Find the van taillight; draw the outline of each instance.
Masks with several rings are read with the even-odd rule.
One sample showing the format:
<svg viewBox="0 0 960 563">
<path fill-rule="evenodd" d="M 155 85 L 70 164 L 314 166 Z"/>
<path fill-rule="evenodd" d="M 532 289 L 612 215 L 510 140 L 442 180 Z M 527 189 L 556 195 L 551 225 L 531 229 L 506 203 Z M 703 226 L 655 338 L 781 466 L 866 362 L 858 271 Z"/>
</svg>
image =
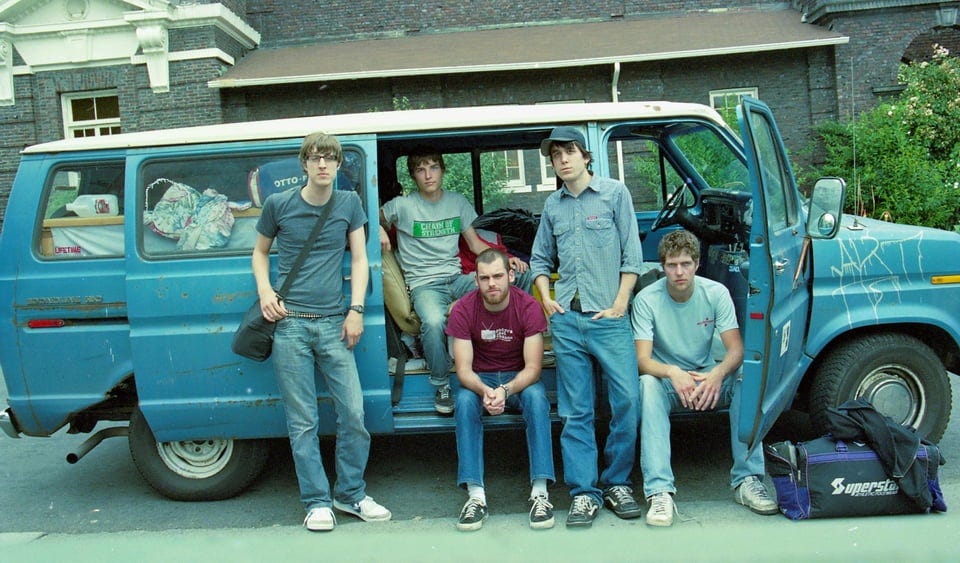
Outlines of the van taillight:
<svg viewBox="0 0 960 563">
<path fill-rule="evenodd" d="M 65 325 L 64 321 L 61 319 L 36 319 L 28 321 L 27 326 L 30 328 L 59 328 Z"/>
</svg>

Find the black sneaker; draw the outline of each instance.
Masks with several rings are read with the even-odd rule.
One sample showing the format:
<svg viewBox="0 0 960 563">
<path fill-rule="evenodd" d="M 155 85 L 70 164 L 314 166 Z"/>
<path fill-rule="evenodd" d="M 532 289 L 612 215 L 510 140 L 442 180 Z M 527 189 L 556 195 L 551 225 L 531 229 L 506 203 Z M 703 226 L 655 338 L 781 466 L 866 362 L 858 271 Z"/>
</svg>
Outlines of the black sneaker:
<svg viewBox="0 0 960 563">
<path fill-rule="evenodd" d="M 546 496 L 541 494 L 530 499 L 532 505 L 529 514 L 529 524 L 532 529 L 548 529 L 554 527 L 554 522 L 553 507 Z"/>
<path fill-rule="evenodd" d="M 597 515 L 600 508 L 599 504 L 591 495 L 584 494 L 574 496 L 568 515 L 566 522 L 566 527 L 590 527 Z"/>
<path fill-rule="evenodd" d="M 457 528 L 462 531 L 472 531 L 479 530 L 482 526 L 484 521 L 487 517 L 487 509 L 484 503 L 479 499 L 470 497 L 464 505 L 460 513 Z"/>
<path fill-rule="evenodd" d="M 438 413 L 445 414 L 451 414 L 454 410 L 454 402 L 450 385 L 445 383 L 437 388 L 435 396 L 435 409 Z"/>
<path fill-rule="evenodd" d="M 642 508 L 637 502 L 632 495 L 632 489 L 628 486 L 622 485 L 607 487 L 603 493 L 603 499 L 606 505 L 621 519 L 633 519 L 641 516 L 643 512 Z"/>
</svg>

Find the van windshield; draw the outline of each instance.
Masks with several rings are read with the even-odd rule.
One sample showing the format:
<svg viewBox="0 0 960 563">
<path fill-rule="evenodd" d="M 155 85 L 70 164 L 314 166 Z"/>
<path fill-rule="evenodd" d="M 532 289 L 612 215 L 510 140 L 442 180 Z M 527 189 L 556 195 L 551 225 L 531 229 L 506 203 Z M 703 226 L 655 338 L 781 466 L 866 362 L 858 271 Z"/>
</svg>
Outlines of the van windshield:
<svg viewBox="0 0 960 563">
<path fill-rule="evenodd" d="M 612 128 L 607 143 L 607 155 L 610 175 L 623 181 L 631 191 L 636 212 L 658 211 L 663 207 L 665 198 L 679 186 L 686 183 L 697 190 L 714 189 L 729 191 L 747 191 L 749 182 L 749 172 L 740 154 L 715 127 L 696 122 L 676 122 L 663 124 L 625 125 Z M 688 194 L 687 206 L 692 204 L 692 194 Z"/>
<path fill-rule="evenodd" d="M 702 189 L 710 188 L 729 191 L 739 191 L 747 188 L 749 181 L 749 174 L 746 164 L 712 128 L 698 125 L 684 128 L 669 135 L 668 142 L 675 148 L 688 169 L 702 179 Z"/>
</svg>

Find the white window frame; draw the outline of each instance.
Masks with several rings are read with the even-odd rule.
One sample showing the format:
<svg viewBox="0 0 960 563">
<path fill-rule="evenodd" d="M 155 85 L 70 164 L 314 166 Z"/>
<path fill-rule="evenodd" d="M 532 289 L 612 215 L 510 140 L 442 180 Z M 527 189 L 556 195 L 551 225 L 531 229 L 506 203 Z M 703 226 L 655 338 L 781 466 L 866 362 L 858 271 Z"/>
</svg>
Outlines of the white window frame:
<svg viewBox="0 0 960 563">
<path fill-rule="evenodd" d="M 735 88 L 712 90 L 709 93 L 709 103 L 710 107 L 716 109 L 726 119 L 724 110 L 728 110 L 732 109 L 734 111 L 733 116 L 735 116 L 735 107 L 739 104 L 743 97 L 748 96 L 759 99 L 758 91 L 758 87 L 746 87 L 744 88 Z M 735 101 L 731 107 L 728 102 L 733 97 L 735 97 Z M 734 123 L 727 124 L 735 128 L 737 124 L 734 118 Z"/>
<path fill-rule="evenodd" d="M 540 155 L 539 159 L 540 165 L 540 181 L 536 186 L 536 191 L 555 191 L 557 188 L 556 177 L 550 158 Z"/>
<path fill-rule="evenodd" d="M 78 121 L 73 119 L 71 102 L 82 99 L 89 99 L 113 97 L 117 98 L 119 93 L 115 90 L 100 90 L 65 94 L 61 95 L 61 104 L 64 123 L 64 138 L 69 139 L 74 138 L 74 132 L 81 130 L 93 129 L 93 136 L 100 136 L 112 134 L 109 130 L 114 127 L 121 127 L 121 117 Z"/>
<path fill-rule="evenodd" d="M 509 193 L 521 193 L 530 192 L 531 188 L 526 184 L 524 164 L 524 156 L 522 150 L 503 150 L 504 164 L 504 169 L 508 179 L 506 184 L 505 191 Z M 511 153 L 515 154 L 516 166 L 510 166 L 510 161 L 509 157 Z M 515 170 L 517 174 L 518 178 L 512 178 L 510 174 L 510 170 Z"/>
</svg>

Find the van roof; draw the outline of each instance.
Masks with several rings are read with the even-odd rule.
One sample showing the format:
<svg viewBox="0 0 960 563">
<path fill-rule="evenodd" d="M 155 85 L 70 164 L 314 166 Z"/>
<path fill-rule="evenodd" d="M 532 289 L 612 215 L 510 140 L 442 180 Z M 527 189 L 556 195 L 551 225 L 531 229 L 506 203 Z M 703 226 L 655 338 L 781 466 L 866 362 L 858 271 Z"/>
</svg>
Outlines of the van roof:
<svg viewBox="0 0 960 563">
<path fill-rule="evenodd" d="M 611 120 L 665 118 L 684 116 L 724 123 L 716 111 L 706 105 L 657 101 L 645 102 L 595 103 L 488 106 L 357 113 L 220 124 L 127 133 L 104 136 L 62 140 L 34 145 L 23 149 L 24 154 L 111 149 L 119 149 L 174 145 L 294 138 L 300 138 L 314 131 L 323 131 L 340 136 L 346 135 L 438 131 L 462 128 L 561 124 Z"/>
</svg>

